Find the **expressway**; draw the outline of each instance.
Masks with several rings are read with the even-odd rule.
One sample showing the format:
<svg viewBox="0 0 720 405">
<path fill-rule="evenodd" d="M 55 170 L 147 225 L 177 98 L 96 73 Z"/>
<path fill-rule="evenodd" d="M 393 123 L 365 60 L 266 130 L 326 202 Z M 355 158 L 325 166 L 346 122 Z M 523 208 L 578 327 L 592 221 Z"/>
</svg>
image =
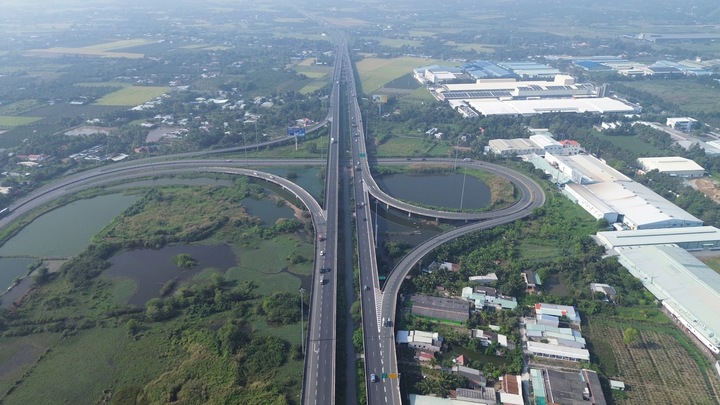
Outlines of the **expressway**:
<svg viewBox="0 0 720 405">
<path fill-rule="evenodd" d="M 135 178 L 184 172 L 219 172 L 250 176 L 277 184 L 292 193 L 305 204 L 311 214 L 316 234 L 324 236 L 316 241 L 314 281 L 312 287 L 302 397 L 302 404 L 334 404 L 336 383 L 336 313 L 338 257 L 338 189 L 340 182 L 339 150 L 338 141 L 342 139 L 350 143 L 352 188 L 355 201 L 354 211 L 356 223 L 360 294 L 365 351 L 366 393 L 369 404 L 401 404 L 399 380 L 394 378 L 370 383 L 370 374 L 397 373 L 393 323 L 382 322 L 395 319 L 398 292 L 404 278 L 420 259 L 441 244 L 468 233 L 514 221 L 528 215 L 544 203 L 545 196 L 541 188 L 526 176 L 507 168 L 484 162 L 457 162 L 450 159 L 427 159 L 429 163 L 444 163 L 485 170 L 507 177 L 521 193 L 520 199 L 512 206 L 495 212 L 471 213 L 440 211 L 414 206 L 396 199 L 384 193 L 373 179 L 367 159 L 365 132 L 346 42 L 340 37 L 333 79 L 330 109 L 325 119 L 316 128 L 330 121 L 325 196 L 325 206 L 321 207 L 306 191 L 286 179 L 268 173 L 240 167 L 251 164 L 255 167 L 319 164 L 318 159 L 296 159 L 292 160 L 258 159 L 240 161 L 213 159 L 189 159 L 202 155 L 231 152 L 284 142 L 292 137 L 227 149 L 151 158 L 115 164 L 75 174 L 43 187 L 12 204 L 10 213 L 0 220 L 0 229 L 33 209 L 67 194 L 91 187 L 130 180 Z M 382 203 L 415 215 L 448 220 L 479 221 L 440 235 L 415 248 L 393 269 L 383 286 L 379 281 L 375 250 L 376 237 L 370 205 L 371 197 Z M 340 82 L 348 86 L 348 115 L 352 127 L 341 132 Z M 408 164 L 404 159 L 383 159 L 378 161 L 390 164 Z"/>
<path fill-rule="evenodd" d="M 343 52 L 339 51 L 336 60 L 333 76 L 334 83 L 331 96 L 330 117 L 336 118 L 331 126 L 330 139 L 328 147 L 325 193 L 325 208 L 327 219 L 326 231 L 315 235 L 323 235 L 323 240 L 316 241 L 316 250 L 320 249 L 319 268 L 323 269 L 323 273 L 317 272 L 314 276 L 313 289 L 308 326 L 308 347 L 305 358 L 304 378 L 302 398 L 302 403 L 309 405 L 330 405 L 335 403 L 336 351 L 337 340 L 336 321 L 338 268 L 338 218 L 339 155 L 338 140 L 340 136 L 340 105 L 338 101 L 340 96 L 339 83 L 342 73 L 339 61 Z"/>
<path fill-rule="evenodd" d="M 402 404 L 398 378 L 380 378 L 385 374 L 398 374 L 393 325 L 396 315 L 397 298 L 402 282 L 414 266 L 427 254 L 440 245 L 468 233 L 508 223 L 530 215 L 534 209 L 544 204 L 545 196 L 540 186 L 525 175 L 505 167 L 485 162 L 462 161 L 458 162 L 451 159 L 425 159 L 431 162 L 442 162 L 462 167 L 477 168 L 508 178 L 522 195 L 511 207 L 491 212 L 475 213 L 442 211 L 413 206 L 388 195 L 378 186 L 372 175 L 367 157 L 366 138 L 360 107 L 355 92 L 354 76 L 348 78 L 349 98 L 350 133 L 353 139 L 351 150 L 352 154 L 353 187 L 355 195 L 358 260 L 360 268 L 361 304 L 364 341 L 367 404 Z M 379 286 L 379 281 L 375 249 L 376 232 L 373 228 L 370 206 L 370 195 L 385 204 L 412 214 L 438 219 L 469 221 L 480 221 L 445 233 L 427 241 L 410 252 L 390 273 L 383 286 Z M 349 56 L 343 63 L 351 71 Z M 405 164 L 409 162 L 395 160 L 387 163 Z M 371 378 L 372 374 L 376 376 L 375 382 Z"/>
</svg>

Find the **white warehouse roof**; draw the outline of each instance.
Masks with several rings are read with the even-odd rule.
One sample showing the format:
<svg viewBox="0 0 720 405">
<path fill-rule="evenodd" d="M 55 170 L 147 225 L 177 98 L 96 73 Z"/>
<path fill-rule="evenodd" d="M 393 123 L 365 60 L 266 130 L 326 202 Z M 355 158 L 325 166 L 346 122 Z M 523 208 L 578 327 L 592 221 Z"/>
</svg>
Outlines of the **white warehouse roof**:
<svg viewBox="0 0 720 405">
<path fill-rule="evenodd" d="M 531 99 L 509 100 L 505 101 L 496 99 L 466 99 L 468 105 L 480 113 L 487 116 L 492 115 L 530 115 L 553 112 L 594 113 L 631 113 L 635 112 L 636 108 L 613 98 L 603 97 L 605 98 L 575 98 L 553 99 Z"/>
<path fill-rule="evenodd" d="M 644 170 L 649 171 L 657 169 L 660 173 L 668 173 L 681 175 L 684 173 L 690 173 L 697 172 L 702 173 L 706 170 L 701 166 L 692 160 L 677 156 L 675 157 L 657 157 L 639 158 L 638 160 Z"/>
<path fill-rule="evenodd" d="M 685 249 L 704 249 L 708 248 L 713 249 L 720 247 L 720 229 L 710 226 L 702 226 L 700 227 L 670 228 L 666 229 L 648 229 L 621 231 L 617 231 L 597 232 L 596 237 L 606 248 L 611 249 L 618 247 L 637 246 L 653 245 L 676 244 Z"/>
<path fill-rule="evenodd" d="M 720 275 L 683 249 L 673 245 L 657 245 L 653 246 L 615 248 L 620 253 L 619 262 L 631 272 L 672 313 L 683 321 L 685 327 L 698 337 L 702 342 L 716 354 L 720 353 L 720 319 L 717 315 L 717 310 L 720 306 Z"/>
<path fill-rule="evenodd" d="M 585 155 L 558 156 L 546 153 L 546 160 L 557 163 L 561 171 L 573 179 L 577 183 L 581 179 L 583 184 L 571 186 L 575 195 L 582 198 L 582 193 L 578 191 L 582 187 L 602 202 L 597 211 L 604 213 L 608 212 L 608 206 L 615 212 L 623 216 L 623 222 L 632 229 L 667 228 L 678 227 L 701 226 L 702 221 L 641 184 L 633 181 L 624 175 L 593 156 Z M 588 199 L 579 205 L 597 204 L 592 197 Z"/>
</svg>

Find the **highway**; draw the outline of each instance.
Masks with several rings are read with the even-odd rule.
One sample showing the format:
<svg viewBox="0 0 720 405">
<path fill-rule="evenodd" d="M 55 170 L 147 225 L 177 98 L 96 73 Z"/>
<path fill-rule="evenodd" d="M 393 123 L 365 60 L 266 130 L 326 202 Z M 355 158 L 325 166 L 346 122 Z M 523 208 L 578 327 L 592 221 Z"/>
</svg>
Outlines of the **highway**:
<svg viewBox="0 0 720 405">
<path fill-rule="evenodd" d="M 338 248 L 339 242 L 338 238 L 339 160 L 338 140 L 340 139 L 340 81 L 343 74 L 342 66 L 340 62 L 345 48 L 341 46 L 337 53 L 334 71 L 329 118 L 332 123 L 328 145 L 325 186 L 325 209 L 327 220 L 326 232 L 316 242 L 316 251 L 321 250 L 316 262 L 316 268 L 329 269 L 320 274 L 318 269 L 314 276 L 313 289 L 308 326 L 308 348 L 305 359 L 303 391 L 303 403 L 307 405 L 330 405 L 335 403 L 337 338 L 336 319 L 338 279 Z"/>
<path fill-rule="evenodd" d="M 507 177 L 522 194 L 514 205 L 500 211 L 477 213 L 439 211 L 415 206 L 398 200 L 382 191 L 373 178 L 367 158 L 365 132 L 346 42 L 340 37 L 333 79 L 330 110 L 325 120 L 315 128 L 330 122 L 324 208 L 300 186 L 278 176 L 244 167 L 281 166 L 319 164 L 318 159 L 255 159 L 251 160 L 191 159 L 203 155 L 230 152 L 258 147 L 256 145 L 152 158 L 110 165 L 72 175 L 45 186 L 12 204 L 10 213 L 0 220 L 1 228 L 33 209 L 67 194 L 91 187 L 126 181 L 134 178 L 188 172 L 219 172 L 250 176 L 280 185 L 292 193 L 305 204 L 311 214 L 317 237 L 306 346 L 302 399 L 302 404 L 334 404 L 336 400 L 336 366 L 337 346 L 336 317 L 338 282 L 338 246 L 350 241 L 340 240 L 338 230 L 338 188 L 341 183 L 339 144 L 350 144 L 351 161 L 344 178 L 352 177 L 351 189 L 356 203 L 350 209 L 356 222 L 356 245 L 359 268 L 360 301 L 362 305 L 367 401 L 371 404 L 401 404 L 399 378 L 380 379 L 382 373 L 398 373 L 393 324 L 383 321 L 395 319 L 397 297 L 402 281 L 419 260 L 439 245 L 465 234 L 511 222 L 526 216 L 544 203 L 545 197 L 541 188 L 525 175 L 502 166 L 478 161 L 456 161 L 452 159 L 427 159 L 427 163 L 444 163 L 485 170 Z M 371 198 L 414 215 L 457 221 L 478 221 L 437 236 L 412 250 L 392 271 L 382 286 L 379 282 L 375 246 L 376 238 L 371 208 Z M 348 117 L 351 128 L 341 128 L 341 83 L 347 86 Z M 408 164 L 407 159 L 383 159 L 377 161 L 390 164 Z M 284 138 L 260 144 L 271 145 L 293 138 Z M 379 382 L 370 382 L 370 374 L 377 374 Z M 345 283 L 353 283 L 349 277 Z"/>
</svg>

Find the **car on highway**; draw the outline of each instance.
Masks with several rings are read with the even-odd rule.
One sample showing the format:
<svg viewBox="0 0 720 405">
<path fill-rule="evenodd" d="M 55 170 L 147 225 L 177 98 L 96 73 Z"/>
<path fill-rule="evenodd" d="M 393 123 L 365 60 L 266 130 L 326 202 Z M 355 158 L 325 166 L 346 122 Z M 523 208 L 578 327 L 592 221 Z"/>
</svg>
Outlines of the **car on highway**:
<svg viewBox="0 0 720 405">
<path fill-rule="evenodd" d="M 320 256 L 324 256 L 325 254 L 324 250 L 321 250 L 320 252 Z"/>
<path fill-rule="evenodd" d="M 378 379 L 377 375 L 373 373 L 373 374 L 370 375 L 370 381 L 373 382 L 373 383 L 378 381 Z"/>
<path fill-rule="evenodd" d="M 364 290 L 367 291 L 369 290 L 369 286 L 368 285 L 364 285 Z"/>
<path fill-rule="evenodd" d="M 326 280 L 324 277 L 319 280 L 319 284 L 322 285 L 326 284 Z"/>
</svg>

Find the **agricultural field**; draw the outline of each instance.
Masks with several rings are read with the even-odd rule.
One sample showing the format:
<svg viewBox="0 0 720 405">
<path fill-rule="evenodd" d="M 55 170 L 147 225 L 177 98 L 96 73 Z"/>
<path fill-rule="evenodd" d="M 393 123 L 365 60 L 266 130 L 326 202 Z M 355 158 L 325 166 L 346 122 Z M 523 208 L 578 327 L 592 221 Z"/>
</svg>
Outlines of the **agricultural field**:
<svg viewBox="0 0 720 405">
<path fill-rule="evenodd" d="M 412 72 L 414 68 L 437 63 L 441 63 L 441 61 L 436 59 L 431 59 L 408 57 L 401 57 L 399 58 L 386 59 L 374 58 L 365 58 L 357 63 L 357 69 L 361 80 L 362 92 L 366 94 L 371 94 L 393 80 Z"/>
<path fill-rule="evenodd" d="M 330 80 L 329 77 L 332 72 L 332 67 L 325 65 L 315 65 L 315 58 L 308 58 L 297 64 L 291 66 L 291 68 L 299 74 L 301 74 L 312 80 L 309 84 L 304 85 L 299 91 L 302 94 L 309 94 L 321 89 L 329 84 Z"/>
<path fill-rule="evenodd" d="M 130 86 L 106 95 L 101 98 L 94 103 L 95 105 L 110 106 L 133 106 L 141 104 L 170 91 L 171 87 L 149 86 Z"/>
<path fill-rule="evenodd" d="M 623 381 L 627 388 L 624 395 L 618 395 L 615 401 L 617 405 L 635 405 L 658 404 L 696 405 L 700 404 L 715 405 L 720 391 L 720 380 L 707 359 L 688 340 L 684 335 L 671 324 L 661 325 L 655 323 L 641 322 L 630 324 L 616 323 L 598 318 L 594 318 L 589 321 L 589 337 L 594 353 L 598 356 L 601 368 L 607 377 Z M 629 326 L 636 328 L 639 333 L 638 341 L 628 346 L 623 342 L 623 330 Z"/>
<path fill-rule="evenodd" d="M 474 51 L 480 53 L 493 53 L 495 49 L 490 45 L 478 43 L 458 43 L 450 41 L 445 44 L 448 46 L 454 47 L 460 50 L 465 51 Z"/>
<path fill-rule="evenodd" d="M 20 126 L 29 124 L 43 119 L 43 117 L 16 116 L 8 116 L 0 115 L 0 128 L 8 128 Z"/>
<path fill-rule="evenodd" d="M 53 47 L 51 48 L 30 50 L 22 53 L 24 56 L 33 57 L 58 57 L 67 55 L 84 56 L 90 56 L 106 58 L 118 58 L 139 59 L 144 57 L 144 55 L 139 53 L 119 52 L 109 52 L 96 49 L 80 48 L 58 47 Z"/>
<path fill-rule="evenodd" d="M 720 93 L 717 89 L 713 89 L 692 81 L 680 79 L 681 80 L 651 80 L 623 82 L 624 85 L 652 94 L 678 106 L 684 111 L 690 114 L 697 112 L 701 112 L 712 113 L 717 111 L 717 99 Z"/>
</svg>

